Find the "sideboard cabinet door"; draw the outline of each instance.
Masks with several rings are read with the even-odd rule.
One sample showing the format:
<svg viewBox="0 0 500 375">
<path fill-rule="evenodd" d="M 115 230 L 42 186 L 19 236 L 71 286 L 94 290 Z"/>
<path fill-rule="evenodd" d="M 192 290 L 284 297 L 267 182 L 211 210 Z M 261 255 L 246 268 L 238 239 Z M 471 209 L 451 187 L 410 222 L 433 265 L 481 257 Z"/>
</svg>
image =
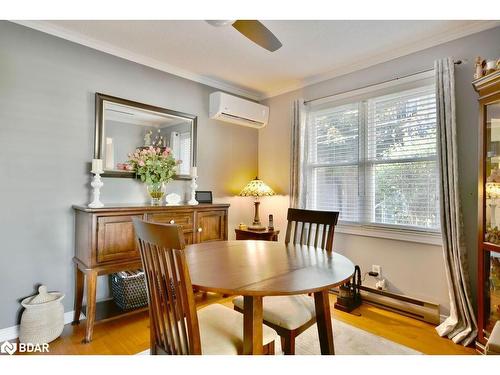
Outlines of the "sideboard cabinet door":
<svg viewBox="0 0 500 375">
<path fill-rule="evenodd" d="M 142 218 L 142 215 L 125 215 L 121 216 L 105 216 L 97 218 L 97 250 L 96 248 L 97 263 L 103 263 L 120 260 L 129 260 L 140 257 L 136 244 L 135 233 L 132 220 L 133 217 Z"/>
<path fill-rule="evenodd" d="M 227 216 L 227 211 L 223 210 L 215 210 L 211 211 L 201 211 L 197 212 L 197 226 L 198 242 L 222 241 L 227 239 L 227 228 L 226 224 Z"/>
</svg>

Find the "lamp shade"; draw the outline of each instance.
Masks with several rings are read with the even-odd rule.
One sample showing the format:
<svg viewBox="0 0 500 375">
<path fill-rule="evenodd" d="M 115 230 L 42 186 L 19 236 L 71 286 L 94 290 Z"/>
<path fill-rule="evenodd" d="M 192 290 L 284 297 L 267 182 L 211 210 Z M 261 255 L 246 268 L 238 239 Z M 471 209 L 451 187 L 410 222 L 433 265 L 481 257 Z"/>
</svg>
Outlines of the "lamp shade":
<svg viewBox="0 0 500 375">
<path fill-rule="evenodd" d="M 261 180 L 256 177 L 255 179 L 251 181 L 243 188 L 239 194 L 239 196 L 247 197 L 248 196 L 257 197 L 268 196 L 272 196 L 276 193 L 267 185 Z"/>
</svg>

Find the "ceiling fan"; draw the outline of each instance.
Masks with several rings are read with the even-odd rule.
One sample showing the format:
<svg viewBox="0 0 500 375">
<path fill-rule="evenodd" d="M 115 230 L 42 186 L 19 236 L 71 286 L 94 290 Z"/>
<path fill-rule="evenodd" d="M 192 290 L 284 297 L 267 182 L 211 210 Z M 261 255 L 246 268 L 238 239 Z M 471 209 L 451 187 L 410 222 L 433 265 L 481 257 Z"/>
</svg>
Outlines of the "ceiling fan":
<svg viewBox="0 0 500 375">
<path fill-rule="evenodd" d="M 233 27 L 246 37 L 258 45 L 272 52 L 278 50 L 282 45 L 282 44 L 275 35 L 260 22 L 256 20 L 207 20 L 206 22 L 213 26 L 218 27 L 227 26 L 231 25 Z"/>
</svg>

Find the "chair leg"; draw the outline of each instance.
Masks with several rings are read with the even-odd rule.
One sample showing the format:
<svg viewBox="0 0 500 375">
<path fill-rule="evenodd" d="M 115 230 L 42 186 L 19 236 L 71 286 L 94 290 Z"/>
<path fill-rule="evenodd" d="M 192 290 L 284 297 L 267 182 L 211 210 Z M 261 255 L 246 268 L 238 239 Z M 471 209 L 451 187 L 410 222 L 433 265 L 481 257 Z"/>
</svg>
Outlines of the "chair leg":
<svg viewBox="0 0 500 375">
<path fill-rule="evenodd" d="M 155 343 L 152 343 L 150 349 L 150 355 L 157 355 L 158 353 L 157 347 Z"/>
<path fill-rule="evenodd" d="M 263 352 L 266 355 L 275 355 L 274 345 L 274 341 L 271 341 L 270 343 L 265 346 L 264 345 Z"/>
<path fill-rule="evenodd" d="M 281 340 L 281 344 L 282 350 L 285 355 L 295 355 L 295 336 L 291 330 L 290 332 L 282 336 L 280 336 Z"/>
<path fill-rule="evenodd" d="M 158 353 L 158 348 L 156 344 L 156 339 L 155 334 L 151 320 L 151 317 L 150 320 L 150 354 L 153 355 L 157 355 Z M 150 314 L 151 316 L 151 312 L 150 310 Z"/>
</svg>

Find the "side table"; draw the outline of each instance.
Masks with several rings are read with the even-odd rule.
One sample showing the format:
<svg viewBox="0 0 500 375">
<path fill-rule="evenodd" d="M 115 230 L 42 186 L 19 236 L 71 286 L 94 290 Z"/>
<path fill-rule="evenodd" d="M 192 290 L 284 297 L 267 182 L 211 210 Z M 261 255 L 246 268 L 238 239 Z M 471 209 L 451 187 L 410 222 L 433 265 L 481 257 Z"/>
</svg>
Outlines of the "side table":
<svg viewBox="0 0 500 375">
<path fill-rule="evenodd" d="M 274 241 L 278 241 L 278 235 L 280 231 L 278 230 L 274 230 L 270 231 L 266 229 L 266 230 L 262 231 L 258 231 L 246 229 L 242 229 L 236 228 L 235 230 L 236 236 L 236 240 L 255 240 Z"/>
</svg>

